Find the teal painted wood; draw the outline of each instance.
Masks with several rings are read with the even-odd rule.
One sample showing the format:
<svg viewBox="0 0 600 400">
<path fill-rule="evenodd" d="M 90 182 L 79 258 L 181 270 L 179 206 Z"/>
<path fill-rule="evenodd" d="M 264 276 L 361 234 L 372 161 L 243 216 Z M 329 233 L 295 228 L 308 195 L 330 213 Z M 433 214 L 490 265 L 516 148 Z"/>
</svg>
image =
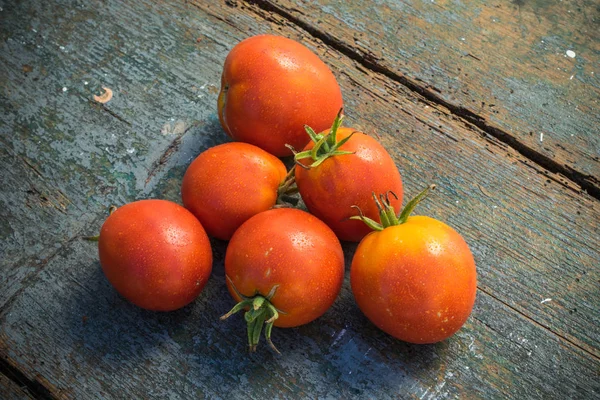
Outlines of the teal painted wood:
<svg viewBox="0 0 600 400">
<path fill-rule="evenodd" d="M 489 2 L 478 0 L 456 1 L 441 0 L 429 1 L 395 0 L 378 1 L 367 7 L 361 2 L 323 0 L 308 2 L 297 0 L 251 0 L 262 7 L 285 15 L 342 51 L 387 74 L 392 79 L 444 104 L 456 115 L 478 125 L 548 168 L 572 178 L 598 198 L 600 194 L 600 75 L 597 66 L 600 61 L 599 12 L 595 1 L 522 0 Z"/>
<path fill-rule="evenodd" d="M 2 198 L 14 232 L 33 232 L 31 243 L 41 243 L 39 249 L 27 249 L 29 260 L 44 257 L 45 262 L 19 275 L 11 272 L 28 264 L 14 258 L 19 245 L 8 243 L 2 252 L 13 252 L 2 270 L 2 288 L 19 288 L 4 297 L 0 314 L 0 356 L 58 398 L 230 398 L 235 397 L 432 398 L 463 397 L 496 398 L 568 398 L 597 396 L 599 320 L 595 309 L 598 299 L 598 203 L 567 181 L 547 171 L 428 100 L 363 67 L 313 38 L 292 22 L 240 2 L 236 8 L 221 3 L 93 2 L 82 6 L 59 0 L 43 6 L 34 1 L 3 5 L 2 42 L 1 65 L 12 77 L 2 81 L 2 134 L 5 165 L 17 155 L 41 170 L 38 176 L 24 161 L 12 171 Z M 348 123 L 376 134 L 393 155 L 404 176 L 408 196 L 432 181 L 440 188 L 419 210 L 449 223 L 465 236 L 475 254 L 479 272 L 479 293 L 474 313 L 466 325 L 453 339 L 430 347 L 404 344 L 378 331 L 360 314 L 353 301 L 348 280 L 333 308 L 317 322 L 296 329 L 276 330 L 273 337 L 284 356 L 276 356 L 263 347 L 254 357 L 246 354 L 241 317 L 220 323 L 217 318 L 233 304 L 224 285 L 223 258 L 226 243 L 213 240 L 214 273 L 200 299 L 175 313 L 151 313 L 132 306 L 116 294 L 100 272 L 95 244 L 78 240 L 78 235 L 97 232 L 109 205 L 149 196 L 179 201 L 179 187 L 184 170 L 196 153 L 225 139 L 215 115 L 216 92 L 222 60 L 232 46 L 247 35 L 270 31 L 300 40 L 327 61 L 339 78 L 347 105 Z M 44 219 L 44 207 L 21 208 L 17 194 L 27 185 L 19 177 L 33 177 L 49 191 L 58 187 L 72 202 Z M 61 126 L 43 125 L 46 108 L 34 102 L 56 86 L 60 95 L 66 76 L 79 84 L 77 95 L 51 104 Z M 21 62 L 48 71 L 41 83 L 17 80 Z M 103 107 L 90 105 L 90 98 L 101 85 L 112 88 L 116 95 Z M 30 128 L 12 137 L 16 120 L 25 118 L 40 130 L 35 136 Z M 29 47 L 10 41 L 42 32 L 41 41 Z M 347 245 L 345 250 L 348 266 L 354 247 Z M 76 231 L 62 232 L 60 223 Z"/>
<path fill-rule="evenodd" d="M 217 81 L 219 65 L 210 51 L 183 61 L 175 68 L 161 72 L 161 65 L 174 49 L 166 43 L 126 41 L 131 33 L 114 24 L 111 29 L 99 29 L 107 25 L 95 10 L 79 6 L 71 7 L 66 15 L 54 13 L 52 3 L 32 2 L 21 4 L 21 19 L 9 16 L 15 4 L 4 4 L 0 31 L 2 54 L 0 79 L 2 115 L 0 119 L 0 156 L 4 172 L 0 178 L 3 189 L 0 195 L 2 222 L 0 248 L 3 255 L 0 265 L 10 278 L 0 282 L 0 306 L 21 288 L 21 281 L 34 276 L 64 244 L 82 235 L 82 228 L 96 217 L 102 217 L 110 205 L 155 195 L 152 191 L 171 166 L 186 164 L 201 148 L 226 137 L 214 124 L 214 85 L 207 80 L 183 87 L 195 76 L 194 70 L 204 70 L 211 82 Z M 155 22 L 127 27 L 139 37 L 160 37 L 164 42 L 170 39 L 161 33 L 168 21 Z M 93 95 L 102 94 L 102 87 L 112 88 L 113 99 L 103 105 L 94 101 Z M 200 44 L 180 44 L 185 50 Z M 170 41 L 174 46 L 179 39 L 172 37 Z M 208 40 L 201 46 L 212 46 Z"/>
</svg>

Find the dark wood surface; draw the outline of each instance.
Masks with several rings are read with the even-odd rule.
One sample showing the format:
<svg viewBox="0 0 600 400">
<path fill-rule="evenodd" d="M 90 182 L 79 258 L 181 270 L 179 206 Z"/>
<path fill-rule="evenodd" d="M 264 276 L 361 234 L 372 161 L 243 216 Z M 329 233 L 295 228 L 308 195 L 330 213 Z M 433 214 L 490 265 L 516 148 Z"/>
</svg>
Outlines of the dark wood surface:
<svg viewBox="0 0 600 400">
<path fill-rule="evenodd" d="M 456 398 L 597 398 L 599 394 L 600 207 L 598 189 L 599 77 L 598 9 L 593 1 L 561 2 L 389 1 L 367 7 L 361 2 L 244 1 L 36 1 L 0 2 L 0 161 L 1 173 L 0 388 L 10 398 Z M 433 346 L 408 345 L 381 333 L 361 315 L 352 298 L 347 275 L 340 297 L 323 318 L 300 328 L 275 330 L 273 339 L 283 355 L 275 355 L 264 346 L 256 355 L 247 355 L 241 317 L 220 323 L 217 318 L 233 305 L 224 283 L 223 258 L 227 243 L 213 240 L 214 274 L 200 297 L 188 307 L 172 313 L 153 313 L 136 308 L 118 296 L 100 272 L 96 246 L 80 239 L 98 231 L 109 206 L 152 196 L 180 202 L 179 186 L 187 165 L 202 150 L 227 140 L 216 118 L 216 100 L 223 59 L 236 42 L 257 33 L 275 33 L 298 40 L 316 52 L 338 77 L 346 103 L 347 123 L 377 135 L 391 153 L 403 175 L 407 197 L 432 182 L 439 188 L 418 210 L 453 225 L 468 241 L 477 262 L 479 283 L 475 310 L 466 325 L 453 338 Z M 115 94 L 106 105 L 92 100 L 106 86 Z M 348 266 L 356 246 L 344 245 Z M 564 57 L 571 44 L 576 58 Z M 549 41 L 550 51 L 539 45 L 541 39 Z"/>
</svg>

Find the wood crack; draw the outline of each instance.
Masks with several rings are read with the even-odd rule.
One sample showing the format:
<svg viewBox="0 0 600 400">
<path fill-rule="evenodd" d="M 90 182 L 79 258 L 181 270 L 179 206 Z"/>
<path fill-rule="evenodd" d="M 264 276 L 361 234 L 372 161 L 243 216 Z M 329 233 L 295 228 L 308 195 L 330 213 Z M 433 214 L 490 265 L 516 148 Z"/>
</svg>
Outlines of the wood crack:
<svg viewBox="0 0 600 400">
<path fill-rule="evenodd" d="M 476 288 L 481 292 L 487 295 L 500 303 L 515 313 L 524 318 L 529 322 L 534 325 L 539 327 L 555 336 L 561 340 L 567 343 L 571 346 L 576 348 L 589 356 L 596 361 L 600 361 L 600 356 L 594 353 L 593 350 L 588 349 L 587 346 L 577 343 L 563 335 L 553 330 L 549 327 L 533 319 L 529 316 L 520 310 L 509 304 L 494 294 L 479 286 Z M 487 324 L 483 323 L 491 329 L 495 330 Z"/>
<path fill-rule="evenodd" d="M 267 12 L 276 14 L 284 18 L 334 49 L 372 71 L 381 74 L 423 97 L 427 101 L 432 102 L 444 107 L 457 117 L 477 127 L 499 141 L 509 146 L 523 156 L 529 159 L 550 172 L 564 176 L 576 184 L 591 197 L 600 200 L 600 178 L 580 172 L 568 166 L 556 161 L 524 143 L 506 131 L 490 124 L 484 117 L 464 107 L 450 102 L 442 98 L 439 94 L 439 90 L 434 90 L 428 85 L 419 84 L 417 80 L 409 78 L 398 72 L 394 71 L 379 63 L 379 58 L 374 54 L 364 52 L 299 18 L 295 16 L 289 11 L 267 0 L 245 0 L 249 4 L 254 5 Z"/>
<path fill-rule="evenodd" d="M 118 120 L 124 123 L 130 127 L 132 126 L 132 123 L 127 120 L 126 119 L 110 109 L 104 104 L 98 102 L 93 100 L 87 99 L 86 99 L 90 104 L 96 108 L 101 110 L 107 113 Z"/>
<path fill-rule="evenodd" d="M 82 240 L 82 234 L 89 226 L 85 226 L 61 244 L 58 248 L 43 259 L 36 263 L 35 264 L 35 270 L 32 272 L 21 281 L 21 287 L 4 302 L 0 307 L 0 326 L 3 319 L 5 312 L 11 308 L 11 306 L 28 287 L 35 282 L 37 277 L 48 263 L 62 252 L 67 247 L 76 240 Z M 99 219 L 105 216 L 99 216 L 90 223 L 91 226 L 95 225 Z M 35 256 L 29 258 L 29 260 L 33 260 Z M 19 262 L 25 262 L 23 259 Z"/>
<path fill-rule="evenodd" d="M 150 181 L 161 169 L 168 161 L 171 156 L 176 152 L 180 145 L 183 138 L 188 131 L 198 124 L 189 124 L 184 130 L 177 134 L 177 137 L 171 142 L 158 160 L 154 162 L 150 169 L 147 177 L 145 181 L 146 186 Z"/>
<path fill-rule="evenodd" d="M 36 399 L 52 400 L 56 398 L 48 388 L 44 384 L 37 380 L 29 378 L 10 362 L 4 353 L 0 357 L 0 374 L 2 374 L 12 381 L 25 392 Z"/>
</svg>

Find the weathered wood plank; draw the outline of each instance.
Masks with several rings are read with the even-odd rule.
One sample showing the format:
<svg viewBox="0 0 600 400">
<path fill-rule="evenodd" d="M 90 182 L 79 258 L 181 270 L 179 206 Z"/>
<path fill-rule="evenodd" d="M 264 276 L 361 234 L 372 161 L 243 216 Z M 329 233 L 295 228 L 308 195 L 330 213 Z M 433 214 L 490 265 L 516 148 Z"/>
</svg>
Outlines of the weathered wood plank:
<svg viewBox="0 0 600 400">
<path fill-rule="evenodd" d="M 5 400 L 25 400 L 34 399 L 26 390 L 18 385 L 6 376 L 0 373 L 0 392 Z"/>
<path fill-rule="evenodd" d="M 152 195 L 152 189 L 172 164 L 184 163 L 197 153 L 200 143 L 214 143 L 216 139 L 223 140 L 225 136 L 214 124 L 207 124 L 214 115 L 214 86 L 206 81 L 187 86 L 196 74 L 192 71 L 211 65 L 215 76 L 219 67 L 212 52 L 193 55 L 194 49 L 216 45 L 208 38 L 200 45 L 193 40 L 178 44 L 179 38 L 159 34 L 170 22 L 150 17 L 151 24 L 99 29 L 104 23 L 94 10 L 67 2 L 67 15 L 53 11 L 55 4 L 43 2 L 12 3 L 2 6 L 0 31 L 0 139 L 1 192 L 0 197 L 0 271 L 4 271 L 0 283 L 0 307 L 25 285 L 64 244 L 82 234 L 81 229 L 110 206 Z M 187 49 L 190 58 L 165 72 L 159 67 L 177 47 Z M 104 105 L 93 101 L 93 96 L 101 93 L 101 87 L 113 88 L 114 97 Z M 132 42 L 127 40 L 131 32 L 137 32 L 138 37 L 160 37 L 161 42 Z"/>
<path fill-rule="evenodd" d="M 222 262 L 218 262 L 213 275 L 201 297 L 191 306 L 173 313 L 155 313 L 144 311 L 126 302 L 115 293 L 101 273 L 94 245 L 77 241 L 63 251 L 40 274 L 39 280 L 27 290 L 1 320 L 0 351 L 28 372 L 51 378 L 56 397 L 74 399 L 85 397 L 120 398 L 125 394 L 133 398 L 270 398 L 279 397 L 392 398 L 413 396 L 419 398 L 565 398 L 592 397 L 600 388 L 596 378 L 598 364 L 579 351 L 574 351 L 548 331 L 515 314 L 513 310 L 484 294 L 479 295 L 473 317 L 453 339 L 436 345 L 420 346 L 402 343 L 379 331 L 362 316 L 353 301 L 347 276 L 342 293 L 332 309 L 316 322 L 299 328 L 274 331 L 274 340 L 284 355 L 278 357 L 264 348 L 254 356 L 247 355 L 241 317 L 223 323 L 217 319 L 231 304 L 225 286 Z M 224 243 L 214 243 L 217 252 L 224 252 Z M 52 288 L 53 301 L 47 301 L 48 288 Z M 346 254 L 351 255 L 352 249 L 347 247 Z"/>
<path fill-rule="evenodd" d="M 44 383 L 56 397 L 81 398 L 92 393 L 99 397 L 202 397 L 332 397 L 395 398 L 399 396 L 428 398 L 451 397 L 592 397 L 598 394 L 598 315 L 593 311 L 598 298 L 598 204 L 556 175 L 546 172 L 469 124 L 456 120 L 447 110 L 364 68 L 315 40 L 293 24 L 257 9 L 232 8 L 219 3 L 167 4 L 149 2 L 86 4 L 84 19 L 76 13 L 64 17 L 58 1 L 36 15 L 50 25 L 62 18 L 59 36 L 66 31 L 78 53 L 68 62 L 91 66 L 100 56 L 90 49 L 107 48 L 106 54 L 126 46 L 131 53 L 116 54 L 103 68 L 105 74 L 131 80 L 126 96 L 132 103 L 109 103 L 110 111 L 140 129 L 139 136 L 152 146 L 165 122 L 159 117 L 180 109 L 182 118 L 187 117 L 185 87 L 218 84 L 220 63 L 230 47 L 249 34 L 274 31 L 300 40 L 323 56 L 339 76 L 348 106 L 349 120 L 378 135 L 393 154 L 404 175 L 408 193 L 414 193 L 426 183 L 437 182 L 441 189 L 420 210 L 449 222 L 465 235 L 475 254 L 480 272 L 480 290 L 474 315 L 456 338 L 434 346 L 413 346 L 395 341 L 369 324 L 353 303 L 347 279 L 335 307 L 317 322 L 301 328 L 276 332 L 276 342 L 285 355 L 277 358 L 266 351 L 248 358 L 238 319 L 222 324 L 216 320 L 231 304 L 223 280 L 224 243 L 214 242 L 215 264 L 213 277 L 199 300 L 182 311 L 166 314 L 149 313 L 135 308 L 116 295 L 101 274 L 94 245 L 73 240 L 58 250 L 0 313 L 0 354 L 33 380 L 44 377 Z M 146 194 L 178 200 L 180 179 L 193 154 L 222 138 L 214 112 L 215 93 L 206 93 L 206 124 L 183 135 L 178 149 L 149 152 L 137 162 L 119 167 L 132 169 L 142 177 L 121 188 L 122 202 Z M 162 88 L 160 101 L 146 93 L 134 76 L 121 71 L 134 71 L 142 77 L 161 74 L 159 81 L 177 82 Z M 37 3 L 19 3 L 20 9 L 5 7 L 15 21 L 23 20 Z M 139 172 L 148 165 L 159 167 L 150 189 L 142 184 L 153 171 Z M 99 181 L 110 179 L 113 171 L 110 162 L 96 173 Z M 103 210 L 91 207 L 84 209 L 101 218 Z M 168 49 L 161 66 L 151 62 Z M 29 26 L 16 23 L 11 32 L 21 32 Z M 58 174 L 70 171 L 53 161 Z M 98 205 L 107 200 L 91 192 Z M 346 247 L 348 262 L 354 248 Z M 107 35 L 125 29 L 126 35 Z M 79 167 L 83 158 L 69 161 Z M 88 229 L 97 230 L 97 220 Z"/>
<path fill-rule="evenodd" d="M 428 97 L 442 103 L 456 115 L 468 119 L 550 169 L 570 177 L 599 197 L 600 191 L 600 74 L 597 67 L 600 62 L 599 12 L 596 1 L 521 0 L 489 2 L 478 0 L 457 1 L 439 0 L 431 1 L 385 0 L 367 7 L 361 2 L 321 0 L 310 2 L 299 0 L 249 0 L 264 8 L 287 16 L 338 49 L 352 56 L 362 58 L 364 64 L 382 72 Z"/>
</svg>

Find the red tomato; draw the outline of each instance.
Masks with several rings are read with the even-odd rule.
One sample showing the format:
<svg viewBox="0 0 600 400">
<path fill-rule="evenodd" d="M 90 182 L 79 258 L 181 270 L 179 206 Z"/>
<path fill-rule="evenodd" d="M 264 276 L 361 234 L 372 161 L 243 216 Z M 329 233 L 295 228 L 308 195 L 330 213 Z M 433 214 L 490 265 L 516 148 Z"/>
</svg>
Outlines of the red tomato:
<svg viewBox="0 0 600 400">
<path fill-rule="evenodd" d="M 259 327 L 273 317 L 273 309 L 269 305 L 278 311 L 278 317 L 270 322 L 279 327 L 293 327 L 308 323 L 322 315 L 333 303 L 340 291 L 343 282 L 344 270 L 344 259 L 341 245 L 333 232 L 321 221 L 312 215 L 300 210 L 288 208 L 282 208 L 266 211 L 256 215 L 244 223 L 234 234 L 227 249 L 225 260 L 225 270 L 228 288 L 234 300 L 250 308 L 258 296 L 266 300 L 257 312 L 265 314 L 257 317 Z M 259 338 L 255 334 L 255 340 L 250 340 L 250 351 L 254 350 Z M 249 333 L 257 327 L 249 324 Z M 267 339 L 271 329 L 267 326 Z"/>
<path fill-rule="evenodd" d="M 101 266 L 108 280 L 122 296 L 138 306 L 149 310 L 168 311 L 183 307 L 195 299 L 204 287 L 210 275 L 212 264 L 212 254 L 209 240 L 202 226 L 190 212 L 178 204 L 164 200 L 141 200 L 120 207 L 106 219 L 101 229 L 99 237 L 99 253 Z"/>
<path fill-rule="evenodd" d="M 358 306 L 369 319 L 382 330 L 401 340 L 418 344 L 438 342 L 451 336 L 464 324 L 471 312 L 475 301 L 477 280 L 475 262 L 467 244 L 455 230 L 440 221 L 424 216 L 413 216 L 398 224 L 386 227 L 382 230 L 372 232 L 361 241 L 352 260 L 351 271 L 351 287 Z"/>
<path fill-rule="evenodd" d="M 357 132 L 338 150 L 351 152 L 354 154 L 334 155 L 330 156 L 318 166 L 307 169 L 297 166 L 295 170 L 295 177 L 299 192 L 308 209 L 330 227 L 341 240 L 359 242 L 370 230 L 363 222 L 348 219 L 357 213 L 351 206 L 358 206 L 367 217 L 378 220 L 379 216 L 378 210 L 372 199 L 372 193 L 383 193 L 391 191 L 398 197 L 391 200 L 396 210 L 401 209 L 403 188 L 400 174 L 392 158 L 382 145 L 373 138 L 361 132 Z M 355 130 L 351 128 L 341 127 L 336 132 L 338 142 L 350 136 Z M 308 166 L 316 160 L 311 158 L 300 159 L 301 164 Z M 311 142 L 305 147 L 304 151 L 313 149 L 315 143 Z"/>
<path fill-rule="evenodd" d="M 183 203 L 199 220 L 209 235 L 225 240 L 229 240 L 237 228 L 250 217 L 273 207 L 276 203 L 278 196 L 278 188 L 286 176 L 286 167 L 278 158 L 255 146 L 245 143 L 234 142 L 223 144 L 210 148 L 202 153 L 191 163 L 184 176 L 181 190 Z"/>
<path fill-rule="evenodd" d="M 244 40 L 235 46 L 227 56 L 222 73 L 221 90 L 218 100 L 218 113 L 221 124 L 229 136 L 236 140 L 251 143 L 277 156 L 291 155 L 291 151 L 285 147 L 286 143 L 300 149 L 309 141 L 304 131 L 305 123 L 319 130 L 327 128 L 342 105 L 342 95 L 338 84 L 330 69 L 310 50 L 296 41 L 282 37 L 269 35 L 259 35 Z"/>
</svg>

